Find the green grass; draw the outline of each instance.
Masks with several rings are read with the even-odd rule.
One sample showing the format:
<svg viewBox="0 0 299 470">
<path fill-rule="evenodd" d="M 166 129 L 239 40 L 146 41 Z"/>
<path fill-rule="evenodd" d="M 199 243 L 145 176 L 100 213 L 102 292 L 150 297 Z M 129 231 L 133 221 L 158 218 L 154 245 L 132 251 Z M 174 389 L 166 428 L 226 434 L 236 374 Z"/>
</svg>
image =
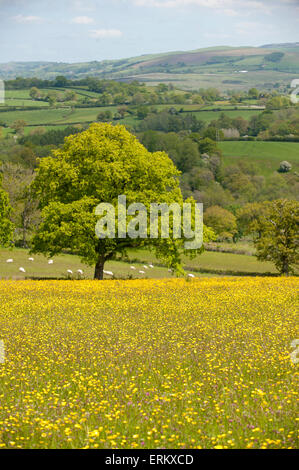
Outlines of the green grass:
<svg viewBox="0 0 299 470">
<path fill-rule="evenodd" d="M 29 125 L 34 125 L 52 123 L 63 120 L 70 114 L 71 110 L 70 108 L 66 108 L 62 109 L 57 109 L 37 110 L 33 110 L 25 111 L 27 110 L 17 111 L 11 111 L 0 113 L 0 119 L 4 121 L 8 125 L 12 124 L 15 120 L 23 120 Z"/>
<path fill-rule="evenodd" d="M 83 278 L 88 279 L 93 279 L 94 268 L 82 264 L 77 256 L 67 255 L 61 255 L 53 258 L 54 264 L 50 266 L 46 257 L 39 255 L 29 255 L 28 250 L 18 249 L 12 251 L 3 249 L 0 252 L 0 279 L 27 279 L 31 278 L 36 279 L 50 278 L 59 279 L 66 279 L 70 277 L 81 278 L 76 271 L 81 268 L 84 272 Z M 162 267 L 156 267 L 152 269 L 145 269 L 142 262 L 134 263 L 136 270 L 130 270 L 131 263 L 112 261 L 105 264 L 105 270 L 112 271 L 116 278 L 127 278 L 131 276 L 136 279 L 149 278 L 168 278 L 173 276 L 167 269 Z M 73 270 L 74 276 L 68 276 L 67 269 Z M 5 261 L 11 257 L 14 261 L 11 265 Z M 22 266 L 26 271 L 25 275 L 18 270 Z M 146 271 L 146 276 L 139 273 L 140 270 Z M 34 259 L 33 263 L 27 259 L 32 256 Z M 112 278 L 108 274 L 107 279 Z"/>
<path fill-rule="evenodd" d="M 298 171 L 299 165 L 299 143 L 281 142 L 261 142 L 257 141 L 251 142 L 236 142 L 228 141 L 218 143 L 224 155 L 224 166 L 235 164 L 240 161 L 244 161 L 255 164 L 259 170 L 259 173 L 267 177 L 279 168 L 279 163 L 284 160 L 288 161 L 293 165 L 293 169 Z"/>
<path fill-rule="evenodd" d="M 45 101 L 38 101 L 26 99 L 14 98 L 10 98 L 5 100 L 5 106 L 8 107 L 12 107 L 16 106 L 21 107 L 45 107 L 49 106 L 49 103 Z M 1 105 L 0 107 L 0 112 L 1 110 Z"/>
<path fill-rule="evenodd" d="M 204 251 L 204 253 L 192 260 L 187 257 L 182 257 L 183 265 L 188 272 L 196 272 L 217 273 L 225 275 L 227 273 L 233 274 L 232 273 L 241 275 L 246 273 L 253 274 L 277 273 L 275 266 L 269 262 L 260 262 L 253 256 L 228 253 Z M 150 252 L 143 250 L 137 251 L 130 251 L 129 256 L 131 260 L 138 260 L 146 262 L 158 262 Z"/>
<path fill-rule="evenodd" d="M 106 107 L 84 108 L 77 108 L 73 110 L 69 107 L 65 107 L 63 108 L 54 108 L 42 110 L 31 110 L 11 111 L 0 113 L 0 120 L 4 121 L 8 126 L 17 120 L 24 120 L 29 125 L 59 124 L 82 123 L 95 121 L 99 112 L 101 112 L 109 109 L 116 112 L 116 107 Z"/>
<path fill-rule="evenodd" d="M 53 265 L 49 265 L 47 259 L 41 255 L 33 255 L 34 262 L 27 260 L 30 256 L 27 250 L 19 249 L 9 250 L 3 248 L 0 252 L 0 278 L 24 279 L 29 278 L 56 278 L 61 279 L 69 277 L 67 270 L 69 269 L 73 271 L 73 277 L 78 278 L 77 270 L 81 268 L 84 272 L 84 278 L 93 279 L 93 268 L 82 264 L 77 256 L 64 254 L 56 257 Z M 183 262 L 187 273 L 191 273 L 202 276 L 235 274 L 235 275 L 277 273 L 273 264 L 269 262 L 259 262 L 254 256 L 217 252 L 209 252 L 207 251 L 194 260 L 184 257 Z M 130 250 L 128 261 L 111 261 L 106 264 L 105 270 L 112 271 L 116 278 L 165 278 L 172 277 L 172 275 L 159 259 L 158 261 L 154 254 L 146 250 Z M 147 269 L 142 266 L 151 264 L 155 267 L 151 269 Z M 11 257 L 15 262 L 9 264 L 5 261 Z M 27 272 L 23 274 L 19 270 L 22 266 Z M 130 265 L 135 265 L 136 270 L 131 270 Z M 145 271 L 145 274 L 139 274 L 140 270 Z"/>
<path fill-rule="evenodd" d="M 210 110 L 194 113 L 194 116 L 199 120 L 201 120 L 207 123 L 220 118 L 221 114 L 225 113 L 225 115 L 233 119 L 234 118 L 241 117 L 245 119 L 245 120 L 249 120 L 254 116 L 258 115 L 263 111 L 261 110 L 246 110 L 237 109 L 239 110 L 228 111 L 224 110 L 218 111 L 208 111 Z"/>
<path fill-rule="evenodd" d="M 43 101 L 35 101 L 30 99 L 30 89 L 24 89 L 22 90 L 8 90 L 6 93 L 6 106 L 16 106 L 23 107 L 22 110 L 1 112 L 1 105 L 0 108 L 0 120 L 10 126 L 15 120 L 24 120 L 30 129 L 30 126 L 57 125 L 64 127 L 73 123 L 88 123 L 96 121 L 98 113 L 111 109 L 113 114 L 117 112 L 118 106 L 76 108 L 72 108 L 68 102 L 58 103 L 57 108 L 50 108 L 47 102 Z M 259 114 L 259 110 L 251 111 L 247 109 L 241 109 L 230 111 L 226 111 L 226 107 L 233 107 L 229 104 L 224 102 L 219 102 L 206 106 L 199 105 L 177 104 L 155 105 L 151 106 L 161 111 L 170 107 L 174 107 L 178 110 L 182 109 L 187 112 L 193 112 L 197 119 L 201 120 L 207 123 L 214 119 L 218 119 L 223 111 L 231 118 L 241 116 L 246 119 L 250 119 L 254 115 Z M 94 99 L 99 97 L 99 93 L 91 92 L 82 88 L 73 89 L 77 94 L 77 102 L 79 103 L 87 96 Z M 138 123 L 136 116 L 127 115 L 124 119 L 120 120 L 120 123 L 133 127 Z M 54 91 L 64 93 L 71 89 L 62 88 L 60 89 L 42 89 L 43 93 Z M 46 109 L 27 110 L 26 108 L 31 106 L 39 108 L 46 107 Z M 211 111 L 216 107 L 221 108 L 221 111 Z M 207 111 L 202 111 L 204 107 Z M 26 129 L 26 133 L 31 132 Z"/>
<path fill-rule="evenodd" d="M 25 99 L 30 99 L 30 89 L 23 89 L 19 90 L 5 90 L 5 98 Z"/>
</svg>

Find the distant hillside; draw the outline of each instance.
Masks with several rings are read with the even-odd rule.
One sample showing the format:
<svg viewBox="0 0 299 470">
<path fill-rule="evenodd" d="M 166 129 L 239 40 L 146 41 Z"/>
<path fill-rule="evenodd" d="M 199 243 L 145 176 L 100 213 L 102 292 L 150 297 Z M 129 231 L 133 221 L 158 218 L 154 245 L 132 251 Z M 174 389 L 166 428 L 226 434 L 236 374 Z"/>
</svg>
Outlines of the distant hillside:
<svg viewBox="0 0 299 470">
<path fill-rule="evenodd" d="M 50 79 L 62 74 L 69 78 L 79 78 L 87 76 L 120 80 L 138 80 L 155 84 L 163 82 L 168 83 L 173 82 L 178 86 L 185 88 L 197 88 L 211 86 L 216 86 L 221 89 L 227 89 L 231 88 L 244 89 L 254 86 L 270 88 L 278 84 L 287 86 L 299 71 L 299 43 L 283 44 L 266 45 L 259 47 L 232 47 L 226 46 L 202 49 L 191 51 L 181 51 L 159 54 L 148 55 L 126 59 L 110 61 L 97 61 L 82 63 L 31 62 L 13 62 L 0 65 L 0 78 L 5 79 L 11 79 L 17 76 L 29 77 L 33 76 Z"/>
</svg>

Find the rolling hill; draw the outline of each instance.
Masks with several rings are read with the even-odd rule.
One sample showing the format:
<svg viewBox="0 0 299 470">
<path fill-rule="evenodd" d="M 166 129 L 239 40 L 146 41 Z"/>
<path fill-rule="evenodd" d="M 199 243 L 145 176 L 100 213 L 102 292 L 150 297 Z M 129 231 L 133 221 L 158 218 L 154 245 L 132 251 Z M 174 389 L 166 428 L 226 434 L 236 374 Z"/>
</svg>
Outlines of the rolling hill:
<svg viewBox="0 0 299 470">
<path fill-rule="evenodd" d="M 278 83 L 287 86 L 299 71 L 299 43 L 288 44 L 266 45 L 259 47 L 232 47 L 226 46 L 202 49 L 191 51 L 181 51 L 148 55 L 125 59 L 110 61 L 97 61 L 81 63 L 33 62 L 13 62 L 0 65 L 0 75 L 4 80 L 12 79 L 17 76 L 30 77 L 35 76 L 41 78 L 50 79 L 62 74 L 69 78 L 80 78 L 88 76 L 120 80 L 137 80 L 154 84 L 161 83 L 173 83 L 178 87 L 188 89 L 212 86 L 216 86 L 220 89 L 247 89 L 254 85 L 260 88 L 271 88 Z"/>
</svg>

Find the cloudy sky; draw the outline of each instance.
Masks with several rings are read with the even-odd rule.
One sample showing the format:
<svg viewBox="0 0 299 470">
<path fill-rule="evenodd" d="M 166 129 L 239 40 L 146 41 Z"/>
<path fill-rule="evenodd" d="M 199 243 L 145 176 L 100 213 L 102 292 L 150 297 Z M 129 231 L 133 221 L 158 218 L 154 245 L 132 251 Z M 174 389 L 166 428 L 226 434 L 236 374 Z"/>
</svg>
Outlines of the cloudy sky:
<svg viewBox="0 0 299 470">
<path fill-rule="evenodd" d="M 70 62 L 125 58 L 143 54 L 181 50 L 189 50 L 218 45 L 229 45 L 236 46 L 299 41 L 299 0 L 69 0 L 0 0 L 0 62 L 17 61 L 61 61 Z"/>
</svg>

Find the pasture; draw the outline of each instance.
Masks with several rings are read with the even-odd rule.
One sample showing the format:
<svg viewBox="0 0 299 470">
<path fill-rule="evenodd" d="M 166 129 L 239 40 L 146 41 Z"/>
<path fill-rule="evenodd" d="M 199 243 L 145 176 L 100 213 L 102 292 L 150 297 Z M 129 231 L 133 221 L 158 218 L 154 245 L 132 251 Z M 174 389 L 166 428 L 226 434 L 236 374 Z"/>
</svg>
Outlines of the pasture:
<svg viewBox="0 0 299 470">
<path fill-rule="evenodd" d="M 296 448 L 298 444 L 295 420 L 298 395 L 298 375 L 290 357 L 292 340 L 298 336 L 296 320 L 298 279 L 294 278 L 283 279 L 224 278 L 220 279 L 183 280 L 94 281 L 0 281 L 0 333 L 5 346 L 6 360 L 0 366 L 0 423 L 0 448 L 101 448 L 110 449 L 161 448 L 167 449 L 210 448 L 217 449 L 252 448 Z"/>
<path fill-rule="evenodd" d="M 243 141 L 227 141 L 218 143 L 223 153 L 225 166 L 232 165 L 243 161 L 247 163 L 254 163 L 258 169 L 260 174 L 267 176 L 278 170 L 280 162 L 286 160 L 292 164 L 294 172 L 299 169 L 299 143 L 287 142 L 281 142 Z"/>
<path fill-rule="evenodd" d="M 40 101 L 30 99 L 30 89 L 18 90 L 7 90 L 5 96 L 5 107 L 0 105 L 0 121 L 4 123 L 9 127 L 5 129 L 5 134 L 13 132 L 10 126 L 17 120 L 24 120 L 27 124 L 25 128 L 25 134 L 27 134 L 36 126 L 47 126 L 47 130 L 52 125 L 65 127 L 71 124 L 84 124 L 96 121 L 99 113 L 105 111 L 110 110 L 114 116 L 117 112 L 119 106 L 80 107 L 76 107 L 76 104 L 80 104 L 86 97 L 92 98 L 95 100 L 101 97 L 99 93 L 92 92 L 82 88 L 74 88 L 50 88 L 41 90 L 44 95 L 52 91 L 58 94 L 63 94 L 71 90 L 77 94 L 77 99 L 75 103 L 66 102 L 57 104 L 56 107 L 50 107 L 48 101 Z M 232 105 L 224 101 L 206 106 L 195 104 L 166 104 L 149 106 L 160 111 L 172 107 L 185 112 L 193 112 L 197 119 L 208 123 L 213 120 L 218 119 L 224 111 L 231 118 L 242 116 L 245 119 L 249 119 L 253 116 L 259 114 L 262 110 L 252 109 L 248 106 L 239 106 L 238 109 L 232 109 Z M 127 115 L 120 123 L 133 127 L 138 127 L 139 121 L 136 116 Z M 6 110 L 15 106 L 20 108 L 16 110 Z M 29 107 L 41 108 L 39 109 L 25 109 Z"/>
<path fill-rule="evenodd" d="M 250 120 L 253 116 L 259 115 L 262 111 L 263 110 L 251 109 L 244 109 L 230 110 L 228 111 L 223 109 L 219 111 L 211 110 L 196 112 L 193 113 L 196 118 L 205 122 L 208 123 L 212 121 L 217 120 L 220 118 L 223 113 L 230 118 L 233 119 L 240 117 L 241 117 L 246 120 Z"/>
<path fill-rule="evenodd" d="M 77 256 L 63 254 L 53 258 L 53 264 L 49 265 L 48 259 L 41 255 L 30 255 L 27 250 L 19 249 L 10 250 L 1 248 L 0 255 L 0 279 L 65 279 L 69 278 L 80 279 L 93 279 L 94 268 L 84 265 Z M 182 259 L 186 272 L 202 277 L 228 274 L 233 275 L 255 275 L 278 274 L 275 266 L 269 262 L 260 262 L 253 256 L 238 254 L 206 251 L 201 255 L 192 260 L 186 257 Z M 156 258 L 154 254 L 146 250 L 129 250 L 127 261 L 110 261 L 106 263 L 105 270 L 112 272 L 116 279 L 156 279 L 173 277 L 172 273 Z M 13 263 L 7 263 L 7 259 L 13 259 Z M 19 268 L 25 268 L 25 273 L 19 271 Z M 84 275 L 79 275 L 78 270 L 82 270 Z M 148 268 L 151 263 L 155 268 Z M 112 275 L 105 275 L 106 280 Z M 70 269 L 74 274 L 67 273 Z M 35 261 L 29 261 L 32 256 Z M 137 269 L 131 270 L 132 265 Z"/>
</svg>

